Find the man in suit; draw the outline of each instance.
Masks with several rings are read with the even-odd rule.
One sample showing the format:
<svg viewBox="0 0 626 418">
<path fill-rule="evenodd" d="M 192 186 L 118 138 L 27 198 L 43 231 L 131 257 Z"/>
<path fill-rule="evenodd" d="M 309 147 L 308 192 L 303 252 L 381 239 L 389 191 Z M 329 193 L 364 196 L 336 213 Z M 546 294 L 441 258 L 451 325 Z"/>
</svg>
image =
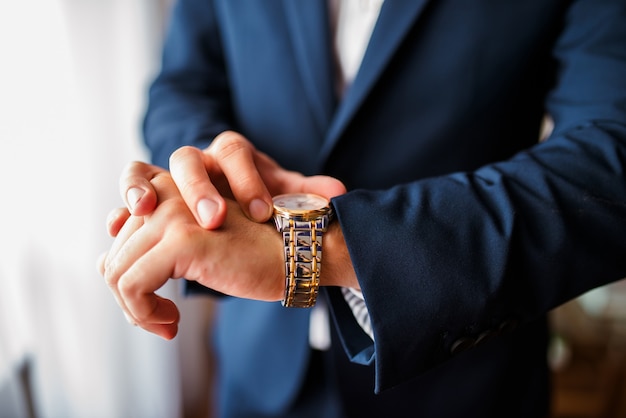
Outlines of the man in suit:
<svg viewBox="0 0 626 418">
<path fill-rule="evenodd" d="M 133 163 L 122 176 L 121 187 L 130 211 L 116 211 L 109 229 L 116 240 L 100 268 L 129 320 L 168 339 L 176 335 L 176 307 L 152 293 L 170 277 L 189 279 L 189 290 L 228 294 L 220 303 L 216 339 L 219 363 L 220 412 L 225 416 L 308 416 L 531 417 L 547 415 L 549 399 L 546 312 L 583 292 L 626 276 L 626 4 L 623 0 L 523 1 L 504 2 L 448 0 L 329 2 L 214 0 L 180 0 L 174 8 L 160 73 L 151 88 L 144 135 L 155 165 Z M 310 338 L 312 314 L 327 308 L 291 309 L 274 302 L 286 292 L 282 237 L 266 222 L 271 216 L 272 195 L 304 190 L 331 198 L 336 218 L 325 233 L 319 304 L 329 306 L 331 344 L 317 346 Z M 554 129 L 546 141 L 537 142 L 544 114 L 554 119 Z"/>
</svg>

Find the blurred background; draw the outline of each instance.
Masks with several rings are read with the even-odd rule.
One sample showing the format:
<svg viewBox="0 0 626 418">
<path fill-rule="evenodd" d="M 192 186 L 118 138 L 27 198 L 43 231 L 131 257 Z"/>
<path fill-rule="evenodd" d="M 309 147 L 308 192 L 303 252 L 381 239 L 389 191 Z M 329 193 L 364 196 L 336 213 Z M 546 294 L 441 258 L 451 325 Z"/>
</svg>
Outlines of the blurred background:
<svg viewBox="0 0 626 418">
<path fill-rule="evenodd" d="M 0 5 L 0 271 L 0 418 L 173 417 L 211 417 L 211 378 L 214 365 L 207 346 L 213 309 L 208 299 L 180 299 L 177 283 L 169 283 L 161 293 L 179 302 L 183 317 L 179 336 L 170 343 L 127 324 L 96 268 L 96 259 L 113 242 L 104 229 L 108 211 L 122 204 L 116 183 L 122 169 L 130 160 L 148 160 L 140 132 L 147 87 L 159 67 L 160 48 L 171 0 L 1 0 Z M 554 417 L 626 417 L 625 344 L 626 293 L 622 282 L 593 292 L 558 309 L 553 315 L 554 336 L 549 358 L 554 371 L 555 403 Z"/>
<path fill-rule="evenodd" d="M 0 0 L 0 8 L 0 226 L 0 417 L 33 417 L 183 417 L 185 401 L 192 417 L 191 391 L 183 398 L 183 375 L 188 379 L 195 373 L 182 373 L 187 365 L 181 358 L 183 341 L 194 341 L 193 351 L 206 349 L 206 325 L 202 333 L 168 342 L 128 325 L 96 268 L 96 258 L 113 243 L 104 226 L 108 211 L 123 204 L 116 185 L 121 171 L 128 161 L 148 158 L 141 141 L 140 128 L 147 86 L 159 66 L 161 41 L 170 0 Z M 187 325 L 204 320 L 204 301 L 191 300 L 183 306 L 197 314 L 184 323 L 180 335 L 185 335 Z M 198 412 L 204 413 L 208 404 L 206 373 L 197 373 L 203 379 L 191 386 L 203 392 Z M 176 283 L 171 283 L 162 293 L 177 299 Z M 195 370 L 207 369 L 207 355 L 201 354 Z"/>
</svg>

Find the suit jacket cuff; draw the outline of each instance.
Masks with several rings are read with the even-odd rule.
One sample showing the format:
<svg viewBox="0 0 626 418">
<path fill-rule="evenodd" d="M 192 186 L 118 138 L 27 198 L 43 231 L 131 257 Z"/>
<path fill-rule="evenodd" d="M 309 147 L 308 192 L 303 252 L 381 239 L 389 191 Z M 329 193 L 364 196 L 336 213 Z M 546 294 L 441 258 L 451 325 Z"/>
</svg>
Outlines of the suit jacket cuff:
<svg viewBox="0 0 626 418">
<path fill-rule="evenodd" d="M 337 329 L 343 347 L 351 361 L 365 365 L 369 365 L 373 363 L 375 354 L 374 342 L 357 322 L 351 309 L 347 303 L 339 287 L 327 288 L 327 291 L 331 309 L 330 309 L 333 321 Z"/>
</svg>

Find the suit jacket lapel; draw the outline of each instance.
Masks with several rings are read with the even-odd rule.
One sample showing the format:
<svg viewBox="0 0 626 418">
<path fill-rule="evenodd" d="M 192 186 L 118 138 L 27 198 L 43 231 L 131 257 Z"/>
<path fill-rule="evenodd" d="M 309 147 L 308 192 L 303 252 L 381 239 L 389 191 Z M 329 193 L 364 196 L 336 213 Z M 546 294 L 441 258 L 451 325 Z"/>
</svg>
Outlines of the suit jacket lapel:
<svg viewBox="0 0 626 418">
<path fill-rule="evenodd" d="M 285 11 L 293 45 L 294 54 L 299 72 L 316 122 L 320 128 L 320 135 L 321 139 L 327 130 L 336 105 L 336 98 L 334 92 L 334 71 L 332 41 L 330 35 L 329 19 L 326 1 L 315 1 L 284 0 Z"/>
<path fill-rule="evenodd" d="M 321 157 L 324 161 L 347 124 L 351 119 L 378 79 L 389 61 L 393 56 L 401 42 L 429 1 L 424 0 L 400 1 L 386 0 L 383 5 L 359 70 L 351 86 L 347 92 L 335 115 L 327 135 Z"/>
</svg>

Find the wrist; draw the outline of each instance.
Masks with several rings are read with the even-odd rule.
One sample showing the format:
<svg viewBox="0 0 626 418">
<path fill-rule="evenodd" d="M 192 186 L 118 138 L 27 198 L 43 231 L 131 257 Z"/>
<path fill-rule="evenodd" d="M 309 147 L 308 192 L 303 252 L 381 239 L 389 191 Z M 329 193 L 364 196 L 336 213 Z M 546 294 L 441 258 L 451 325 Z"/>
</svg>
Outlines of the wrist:
<svg viewBox="0 0 626 418">
<path fill-rule="evenodd" d="M 320 276 L 320 286 L 336 286 L 360 289 L 356 274 L 345 241 L 339 222 L 336 219 L 329 227 L 324 236 L 324 261 Z"/>
</svg>

